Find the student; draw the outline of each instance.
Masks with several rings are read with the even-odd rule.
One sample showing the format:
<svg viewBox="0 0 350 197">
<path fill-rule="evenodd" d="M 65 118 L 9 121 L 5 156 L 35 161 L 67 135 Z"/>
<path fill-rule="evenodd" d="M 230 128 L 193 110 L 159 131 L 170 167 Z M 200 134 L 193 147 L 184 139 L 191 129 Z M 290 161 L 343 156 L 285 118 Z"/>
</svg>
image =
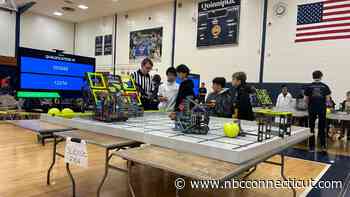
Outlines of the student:
<svg viewBox="0 0 350 197">
<path fill-rule="evenodd" d="M 171 67 L 166 70 L 167 81 L 160 86 L 158 95 L 159 97 L 160 102 L 158 107 L 160 111 L 166 112 L 170 112 L 174 111 L 175 103 L 179 88 L 178 84 L 176 82 L 177 72 L 176 74 L 176 69 L 172 67 Z"/>
<path fill-rule="evenodd" d="M 336 104 L 332 97 L 330 95 L 329 100 L 327 104 L 327 107 L 333 110 L 335 110 L 336 106 Z"/>
<path fill-rule="evenodd" d="M 149 110 L 158 110 L 158 106 L 160 102 L 158 96 L 159 88 L 162 82 L 161 83 L 161 79 L 160 75 L 156 74 L 152 77 L 152 87 L 151 94 L 149 98 L 150 102 Z"/>
<path fill-rule="evenodd" d="M 307 111 L 308 109 L 307 103 L 305 101 L 305 88 L 307 87 L 302 87 L 296 97 L 296 110 L 299 111 Z M 308 123 L 309 121 L 307 116 L 299 118 L 298 119 L 298 125 L 305 127 L 308 127 Z"/>
<path fill-rule="evenodd" d="M 341 111 L 346 112 L 349 114 L 350 114 L 350 92 L 349 90 L 346 94 L 346 98 L 341 105 Z"/>
<path fill-rule="evenodd" d="M 213 87 L 213 92 L 208 95 L 207 100 L 206 102 L 209 108 L 210 115 L 220 117 L 224 117 L 231 118 L 233 114 L 233 99 L 229 89 L 225 88 L 226 82 L 225 78 L 219 77 L 218 77 L 213 80 L 213 84 L 212 89 Z"/>
<path fill-rule="evenodd" d="M 181 109 L 184 101 L 188 96 L 190 96 L 194 97 L 194 85 L 192 80 L 188 79 L 188 75 L 190 74 L 190 70 L 186 65 L 182 64 L 176 68 L 177 74 L 178 76 L 181 80 L 182 81 L 180 85 L 178 94 L 177 96 L 174 110 L 178 112 L 183 110 Z"/>
<path fill-rule="evenodd" d="M 207 93 L 206 85 L 203 81 L 201 84 L 201 87 L 199 89 L 199 101 L 200 103 L 204 103 L 205 101 L 205 100 Z"/>
<path fill-rule="evenodd" d="M 250 95 L 250 99 L 252 107 L 257 107 L 259 104 L 256 91 L 257 90 L 255 86 L 251 86 L 251 89 L 252 93 Z"/>
<path fill-rule="evenodd" d="M 10 86 L 10 82 L 11 78 L 12 77 L 8 76 L 0 80 L 0 86 L 1 88 Z"/>
<path fill-rule="evenodd" d="M 12 95 L 11 82 L 10 84 L 11 77 L 9 76 L 6 77 L 0 80 L 0 94 L 5 94 L 5 95 L 9 94 Z"/>
<path fill-rule="evenodd" d="M 276 108 L 280 110 L 290 110 L 292 101 L 292 96 L 288 91 L 288 89 L 286 85 L 282 85 L 281 92 L 278 97 L 276 105 Z"/>
<path fill-rule="evenodd" d="M 155 96 L 156 97 L 159 91 L 159 88 L 162 83 L 162 80 L 160 75 L 156 74 L 152 77 L 152 96 Z"/>
<path fill-rule="evenodd" d="M 341 111 L 346 112 L 348 114 L 350 114 L 350 92 L 349 90 L 346 94 L 346 99 L 341 104 Z M 343 135 L 344 139 L 350 139 L 350 131 L 349 133 L 350 127 L 350 123 L 347 121 L 346 121 L 342 123 L 344 128 L 343 129 L 344 137 Z"/>
<path fill-rule="evenodd" d="M 300 91 L 296 98 L 296 109 L 302 111 L 306 111 L 308 108 L 307 103 L 305 101 L 305 88 L 307 87 L 303 87 Z"/>
<path fill-rule="evenodd" d="M 254 120 L 254 114 L 252 108 L 250 97 L 250 95 L 252 92 L 251 88 L 246 84 L 247 76 L 244 72 L 238 72 L 233 74 L 232 79 L 232 85 L 237 88 L 236 89 L 234 97 L 234 101 L 235 101 L 234 105 L 235 111 L 235 115 L 238 119 L 247 120 Z"/>
<path fill-rule="evenodd" d="M 315 122 L 318 117 L 318 132 L 320 140 L 321 147 L 324 152 L 326 149 L 326 137 L 325 132 L 327 120 L 326 119 L 326 113 L 327 105 L 330 101 L 331 90 L 327 85 L 321 82 L 323 75 L 322 71 L 314 71 L 312 75 L 314 82 L 308 85 L 305 90 L 305 100 L 308 104 L 309 118 L 309 126 L 312 133 L 316 132 L 315 131 Z M 313 151 L 315 147 L 315 138 L 313 135 L 309 140 L 309 145 L 310 151 Z"/>
</svg>

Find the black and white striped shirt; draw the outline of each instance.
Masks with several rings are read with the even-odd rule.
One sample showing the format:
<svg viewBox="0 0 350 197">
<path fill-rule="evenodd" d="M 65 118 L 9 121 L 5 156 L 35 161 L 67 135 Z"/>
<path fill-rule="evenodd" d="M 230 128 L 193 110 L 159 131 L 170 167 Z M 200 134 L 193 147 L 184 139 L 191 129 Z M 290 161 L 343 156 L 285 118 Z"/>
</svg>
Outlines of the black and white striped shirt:
<svg viewBox="0 0 350 197">
<path fill-rule="evenodd" d="M 140 89 L 141 87 L 141 90 L 138 90 L 141 92 L 142 96 L 147 96 L 151 94 L 152 88 L 152 79 L 150 75 L 151 74 L 148 74 L 144 75 L 141 71 L 140 69 L 136 71 L 132 73 L 131 72 L 131 77 L 135 80 L 136 86 Z"/>
</svg>

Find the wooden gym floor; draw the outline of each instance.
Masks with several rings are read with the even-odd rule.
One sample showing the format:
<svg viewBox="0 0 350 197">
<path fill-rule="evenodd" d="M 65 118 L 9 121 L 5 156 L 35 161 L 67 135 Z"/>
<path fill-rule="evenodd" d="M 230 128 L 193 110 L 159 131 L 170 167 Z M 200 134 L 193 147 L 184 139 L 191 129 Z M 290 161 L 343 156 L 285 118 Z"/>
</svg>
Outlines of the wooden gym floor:
<svg viewBox="0 0 350 197">
<path fill-rule="evenodd" d="M 36 143 L 36 136 L 29 131 L 3 122 L 0 126 L 0 197 L 71 197 L 71 183 L 67 176 L 63 159 L 58 159 L 52 175 L 52 186 L 46 186 L 46 173 L 52 158 L 52 143 L 48 143 L 44 147 Z M 133 175 L 132 183 L 133 183 L 137 197 L 158 197 L 175 196 L 174 180 L 176 179 L 176 175 L 141 166 L 136 166 Z M 78 197 L 95 197 L 98 186 L 103 174 L 104 166 L 104 150 L 98 147 L 88 145 L 89 163 L 89 168 L 87 169 L 72 167 L 72 173 L 76 180 Z M 229 196 L 251 197 L 259 196 L 266 197 L 292 196 L 291 190 L 285 189 L 234 190 L 206 191 L 193 191 L 187 188 L 179 195 L 195 197 L 216 196 L 224 197 Z M 329 167 L 326 164 L 298 159 L 288 157 L 286 160 L 286 174 L 288 178 L 294 178 L 306 180 L 320 176 Z M 127 184 L 127 178 L 125 173 L 111 170 L 102 191 L 102 197 L 125 197 L 130 196 Z M 281 179 L 279 172 L 279 167 L 266 164 L 262 164 L 258 166 L 257 171 L 250 176 L 249 179 Z M 113 162 L 119 165 L 125 165 L 124 161 L 118 158 Z M 59 149 L 63 152 L 63 142 Z M 306 190 L 298 190 L 299 195 Z"/>
<path fill-rule="evenodd" d="M 327 140 L 327 153 L 334 155 L 350 156 L 350 140 L 345 141 L 343 140 L 336 140 L 329 138 Z M 297 145 L 296 147 L 304 150 L 308 150 L 309 149 L 306 141 L 302 143 Z M 320 146 L 319 146 L 315 149 L 317 150 L 321 150 Z"/>
</svg>

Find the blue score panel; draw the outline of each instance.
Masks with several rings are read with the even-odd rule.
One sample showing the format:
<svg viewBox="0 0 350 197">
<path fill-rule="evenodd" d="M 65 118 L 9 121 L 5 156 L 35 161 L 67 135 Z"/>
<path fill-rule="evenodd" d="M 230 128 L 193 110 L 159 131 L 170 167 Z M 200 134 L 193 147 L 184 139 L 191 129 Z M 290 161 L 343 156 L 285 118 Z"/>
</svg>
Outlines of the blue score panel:
<svg viewBox="0 0 350 197">
<path fill-rule="evenodd" d="M 60 76 L 50 75 L 34 74 L 26 73 L 22 73 L 21 76 L 20 84 L 22 89 L 26 89 L 45 90 L 57 90 L 74 91 L 80 91 L 83 84 L 83 78 L 72 77 Z"/>
<path fill-rule="evenodd" d="M 86 72 L 94 72 L 94 67 L 91 65 L 78 63 L 61 61 L 42 59 L 35 58 L 29 57 L 21 57 L 21 72 L 24 73 L 33 73 L 42 74 L 57 75 L 61 75 L 79 77 L 84 77 Z"/>
</svg>

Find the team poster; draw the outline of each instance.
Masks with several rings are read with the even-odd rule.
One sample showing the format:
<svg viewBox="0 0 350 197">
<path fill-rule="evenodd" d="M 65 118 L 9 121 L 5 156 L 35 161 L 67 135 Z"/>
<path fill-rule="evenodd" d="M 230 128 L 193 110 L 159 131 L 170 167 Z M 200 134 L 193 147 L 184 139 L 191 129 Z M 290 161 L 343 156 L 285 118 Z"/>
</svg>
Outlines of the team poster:
<svg viewBox="0 0 350 197">
<path fill-rule="evenodd" d="M 239 29 L 240 13 L 240 0 L 206 0 L 204 1 L 200 1 L 198 5 L 198 15 L 197 38 L 197 47 L 213 46 L 218 45 L 234 44 L 238 44 Z"/>
<path fill-rule="evenodd" d="M 155 62 L 161 62 L 162 52 L 162 47 L 163 29 L 161 26 L 160 28 L 156 28 L 137 31 L 130 32 L 130 45 L 129 60 L 131 64 L 133 63 L 137 63 L 141 61 L 146 57 L 152 58 L 151 59 Z"/>
</svg>

